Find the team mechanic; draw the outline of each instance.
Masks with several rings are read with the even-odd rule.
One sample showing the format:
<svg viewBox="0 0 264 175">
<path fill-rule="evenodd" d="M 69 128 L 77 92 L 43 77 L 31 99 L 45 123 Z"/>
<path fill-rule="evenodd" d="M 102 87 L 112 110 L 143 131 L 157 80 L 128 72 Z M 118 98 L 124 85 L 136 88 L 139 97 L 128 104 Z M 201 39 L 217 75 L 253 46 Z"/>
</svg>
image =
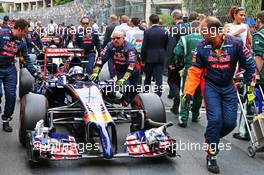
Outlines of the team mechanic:
<svg viewBox="0 0 264 175">
<path fill-rule="evenodd" d="M 137 60 L 137 56 L 135 48 L 129 43 L 130 42 L 125 41 L 125 35 L 123 31 L 114 31 L 112 38 L 112 42 L 109 42 L 107 45 L 103 50 L 100 57 L 97 59 L 96 66 L 93 70 L 93 74 L 90 77 L 91 80 L 96 80 L 102 67 L 107 61 L 111 61 L 113 64 L 113 74 L 116 75 L 117 79 L 117 85 L 121 86 L 126 85 L 130 85 L 135 86 L 137 85 L 141 69 L 139 62 Z M 136 92 L 131 92 L 126 91 L 125 95 L 123 96 L 122 103 L 126 107 L 130 101 L 135 94 L 134 93 Z"/>
<path fill-rule="evenodd" d="M 15 65 L 14 66 L 15 60 L 15 56 L 19 53 L 21 53 L 25 60 L 25 65 L 29 72 L 36 78 L 40 76 L 36 71 L 31 61 L 27 52 L 26 43 L 20 39 L 28 33 L 29 24 L 25 19 L 20 19 L 16 21 L 13 29 L 4 29 L 0 30 L 0 87 L 1 85 L 0 92 L 0 104 L 1 102 L 1 98 L 3 94 L 2 91 L 2 85 L 3 83 L 5 94 L 5 105 L 4 112 L 2 116 L 3 124 L 3 130 L 7 132 L 12 132 L 12 127 L 8 124 L 12 119 L 12 117 L 15 105 L 16 97 L 17 72 Z"/>
<path fill-rule="evenodd" d="M 207 169 L 213 173 L 219 173 L 220 171 L 216 161 L 216 156 L 219 151 L 219 143 L 220 139 L 230 133 L 236 127 L 237 111 L 237 101 L 236 90 L 233 84 L 233 78 L 237 62 L 239 62 L 241 68 L 245 69 L 245 82 L 247 86 L 250 86 L 252 80 L 252 76 L 255 72 L 255 63 L 249 50 L 245 48 L 243 50 L 243 44 L 242 40 L 228 35 L 223 35 L 221 31 L 223 26 L 221 22 L 216 17 L 207 17 L 201 24 L 201 30 L 204 40 L 197 47 L 193 57 L 193 63 L 188 72 L 185 85 L 183 99 L 183 104 L 188 107 L 203 74 L 204 79 L 201 83 L 207 115 L 208 122 L 205 134 L 205 137 L 207 145 Z"/>
<path fill-rule="evenodd" d="M 82 27 L 80 29 L 78 26 L 78 30 L 76 36 L 76 41 L 75 45 L 79 48 L 84 49 L 84 53 L 88 62 L 86 67 L 86 71 L 89 75 L 90 74 L 92 73 L 95 60 L 95 54 L 94 47 L 96 47 L 98 54 L 98 56 L 100 56 L 101 50 L 100 42 L 98 34 L 96 31 L 92 31 L 92 29 L 93 28 L 89 27 L 89 21 L 88 17 L 83 17 L 80 22 Z"/>
</svg>

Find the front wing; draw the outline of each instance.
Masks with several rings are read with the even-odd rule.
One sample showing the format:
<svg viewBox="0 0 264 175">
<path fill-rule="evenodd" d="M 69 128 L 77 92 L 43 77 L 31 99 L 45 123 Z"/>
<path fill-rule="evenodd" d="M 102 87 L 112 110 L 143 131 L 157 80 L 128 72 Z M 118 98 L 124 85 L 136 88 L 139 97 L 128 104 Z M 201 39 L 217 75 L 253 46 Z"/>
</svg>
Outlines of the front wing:
<svg viewBox="0 0 264 175">
<path fill-rule="evenodd" d="M 103 153 L 93 154 L 88 154 L 81 151 L 79 146 L 74 137 L 65 134 L 53 133 L 49 134 L 45 137 L 36 137 L 36 131 L 31 131 L 29 143 L 28 151 L 38 155 L 38 159 L 59 160 L 66 160 L 91 159 L 95 159 L 104 158 Z M 168 136 L 160 138 L 158 144 L 153 147 L 149 146 L 146 141 L 146 138 L 143 131 L 136 131 L 138 132 L 128 134 L 126 140 L 124 144 L 126 148 L 124 153 L 116 153 L 113 158 L 134 158 L 153 157 L 168 156 L 173 157 L 174 153 L 172 152 L 177 151 L 173 149 L 176 141 Z"/>
</svg>

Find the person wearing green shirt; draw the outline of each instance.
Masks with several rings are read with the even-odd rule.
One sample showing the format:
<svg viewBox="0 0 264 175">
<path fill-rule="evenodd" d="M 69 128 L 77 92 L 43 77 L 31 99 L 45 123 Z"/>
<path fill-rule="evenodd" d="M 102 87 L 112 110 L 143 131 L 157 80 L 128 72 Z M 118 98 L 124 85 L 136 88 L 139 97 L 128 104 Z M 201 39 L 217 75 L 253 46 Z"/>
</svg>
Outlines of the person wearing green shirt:
<svg viewBox="0 0 264 175">
<path fill-rule="evenodd" d="M 264 86 L 264 71 L 263 67 L 264 59 L 264 11 L 261 11 L 261 12 L 257 14 L 256 27 L 258 28 L 257 32 L 253 35 L 253 44 L 252 48 L 255 56 L 257 72 L 256 70 L 257 75 L 259 75 L 260 79 L 260 84 L 263 88 Z"/>
<path fill-rule="evenodd" d="M 182 65 L 183 69 L 182 71 L 181 69 L 182 78 L 181 87 L 181 91 L 183 91 L 186 77 L 187 77 L 188 70 L 189 68 L 192 64 L 192 56 L 197 44 L 203 40 L 202 36 L 199 33 L 199 21 L 194 20 L 191 24 L 191 30 L 192 30 L 191 34 L 184 36 L 181 37 L 178 43 L 174 49 L 174 60 L 176 65 Z M 194 96 L 193 103 L 191 111 L 192 111 L 192 120 L 193 122 L 197 122 L 199 118 L 200 109 L 202 102 L 202 97 L 200 88 L 197 88 Z M 181 105 L 180 106 L 180 112 L 178 120 L 178 125 L 181 127 L 186 127 L 189 115 L 189 111 Z"/>
</svg>

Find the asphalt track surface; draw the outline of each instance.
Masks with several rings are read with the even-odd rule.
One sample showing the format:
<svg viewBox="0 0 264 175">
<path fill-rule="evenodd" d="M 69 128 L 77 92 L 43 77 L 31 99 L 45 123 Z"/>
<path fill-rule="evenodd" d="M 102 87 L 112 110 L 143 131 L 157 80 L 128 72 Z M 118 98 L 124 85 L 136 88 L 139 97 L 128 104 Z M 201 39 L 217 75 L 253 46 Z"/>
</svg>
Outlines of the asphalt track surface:
<svg viewBox="0 0 264 175">
<path fill-rule="evenodd" d="M 204 175 L 209 174 L 206 168 L 205 161 L 206 153 L 202 150 L 197 150 L 189 148 L 188 150 L 182 150 L 185 148 L 178 145 L 178 153 L 182 156 L 171 159 L 169 158 L 145 159 L 134 159 L 126 158 L 110 160 L 78 160 L 60 161 L 44 162 L 39 166 L 32 169 L 28 165 L 26 157 L 26 150 L 18 143 L 18 136 L 19 100 L 17 100 L 16 107 L 14 115 L 15 117 L 12 123 L 14 130 L 12 133 L 6 133 L 1 130 L 0 133 L 0 175 L 31 175 L 35 174 L 42 175 L 101 175 L 105 174 L 110 175 L 158 175 L 162 174 L 167 175 Z M 231 134 L 222 140 L 223 144 L 231 144 L 231 150 L 227 151 L 221 151 L 218 157 L 218 163 L 222 174 L 229 175 L 263 175 L 264 169 L 264 153 L 258 153 L 254 159 L 247 156 L 247 148 L 249 143 L 245 141 L 241 141 L 233 139 Z M 172 122 L 175 124 L 167 130 L 177 141 L 179 143 L 196 143 L 202 146 L 204 141 L 203 135 L 205 130 L 206 122 L 205 112 L 202 109 L 202 117 L 199 123 L 192 123 L 190 120 L 187 128 L 180 128 L 177 124 L 177 117 L 167 110 L 167 120 Z M 118 128 L 119 147 L 121 151 L 124 139 L 128 129 L 127 124 L 119 124 Z M 167 92 L 163 93 L 162 99 L 167 109 L 171 106 L 172 102 L 173 101 L 166 98 Z"/>
</svg>

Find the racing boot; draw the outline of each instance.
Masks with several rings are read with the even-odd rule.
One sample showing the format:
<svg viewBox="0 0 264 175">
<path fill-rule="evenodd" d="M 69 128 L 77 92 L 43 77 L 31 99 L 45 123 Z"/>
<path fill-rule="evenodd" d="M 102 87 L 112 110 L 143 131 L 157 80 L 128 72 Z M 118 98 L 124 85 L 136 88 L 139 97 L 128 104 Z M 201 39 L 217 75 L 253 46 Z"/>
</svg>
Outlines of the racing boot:
<svg viewBox="0 0 264 175">
<path fill-rule="evenodd" d="M 184 121 L 181 116 L 179 116 L 178 121 L 178 125 L 183 128 L 186 128 L 187 126 L 187 121 Z"/>
<path fill-rule="evenodd" d="M 208 145 L 207 150 L 207 155 L 206 162 L 208 171 L 213 173 L 215 174 L 219 174 L 220 172 L 219 166 L 217 164 L 216 157 L 217 159 L 216 155 L 217 155 L 219 151 L 214 145 L 215 144 L 208 144 L 207 147 Z"/>
<path fill-rule="evenodd" d="M 209 171 L 215 174 L 219 174 L 220 172 L 219 166 L 217 165 L 216 156 L 208 155 L 207 156 L 207 167 L 208 171 Z"/>
<path fill-rule="evenodd" d="M 11 126 L 10 126 L 8 121 L 3 121 L 3 130 L 6 132 L 12 132 L 13 130 Z"/>
</svg>

